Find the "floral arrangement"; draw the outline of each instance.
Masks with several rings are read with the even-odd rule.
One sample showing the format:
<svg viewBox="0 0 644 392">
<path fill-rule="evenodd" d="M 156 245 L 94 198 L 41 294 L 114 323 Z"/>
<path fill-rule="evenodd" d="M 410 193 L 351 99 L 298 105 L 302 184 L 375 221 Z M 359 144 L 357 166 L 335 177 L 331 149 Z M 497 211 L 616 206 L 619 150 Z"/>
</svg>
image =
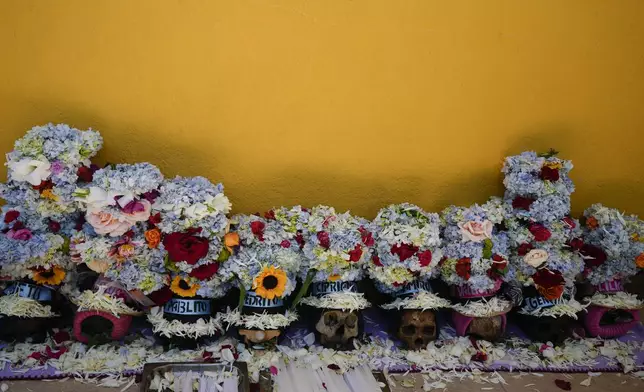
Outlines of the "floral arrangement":
<svg viewBox="0 0 644 392">
<path fill-rule="evenodd" d="M 499 198 L 493 198 L 481 206 L 477 205 L 466 208 L 452 206 L 447 208 L 442 212 L 443 236 L 446 243 L 443 249 L 443 258 L 440 262 L 441 277 L 446 283 L 459 286 L 467 285 L 475 292 L 481 292 L 498 288 L 500 281 L 504 279 L 507 268 L 509 254 L 507 233 L 498 229 L 504 221 L 507 211 L 503 201 Z"/>
<path fill-rule="evenodd" d="M 637 256 L 633 254 L 632 248 L 637 248 L 640 242 L 635 240 L 631 233 L 637 218 L 633 217 L 624 217 L 618 210 L 609 208 L 599 204 L 595 204 L 584 211 L 584 223 L 583 232 L 584 244 L 580 250 L 584 258 L 585 267 L 584 275 L 591 284 L 598 285 L 606 281 L 627 279 L 638 272 Z"/>
<path fill-rule="evenodd" d="M 232 218 L 240 240 L 240 246 L 238 252 L 230 258 L 223 268 L 223 274 L 230 277 L 236 281 L 238 287 L 245 292 L 254 291 L 257 296 L 268 300 L 283 299 L 289 296 L 295 288 L 302 261 L 300 249 L 295 237 L 297 233 L 287 232 L 277 219 L 268 219 L 254 215 L 237 215 Z"/>
<path fill-rule="evenodd" d="M 74 200 L 74 192 L 78 182 L 90 182 L 94 168 L 89 160 L 102 148 L 103 140 L 99 133 L 91 130 L 83 131 L 61 124 L 55 125 L 49 124 L 32 128 L 25 136 L 17 140 L 12 151 L 7 154 L 7 161 L 9 180 L 6 184 L 0 184 L 0 195 L 9 205 L 20 206 L 37 214 L 55 224 L 67 226 L 61 222 L 77 209 Z"/>
<path fill-rule="evenodd" d="M 334 208 L 320 205 L 312 208 L 308 214 L 308 220 L 305 227 L 303 252 L 305 262 L 302 272 L 304 276 L 310 271 L 316 271 L 311 281 L 315 282 L 340 281 L 359 281 L 364 274 L 364 267 L 370 258 L 370 247 L 375 243 L 372 234 L 368 228 L 369 224 L 365 219 L 353 216 L 348 212 L 337 214 Z"/>
<path fill-rule="evenodd" d="M 559 159 L 556 151 L 550 150 L 547 154 L 538 154 L 532 151 L 524 152 L 519 155 L 506 157 L 502 171 L 505 175 L 504 184 L 506 189 L 505 200 L 512 207 L 514 215 L 521 218 L 541 222 L 551 221 L 561 219 L 570 212 L 570 195 L 574 190 L 574 186 L 568 175 L 573 166 L 570 161 Z"/>
<path fill-rule="evenodd" d="M 583 269 L 583 260 L 579 252 L 583 244 L 580 227 L 578 221 L 567 216 L 559 220 L 542 223 L 531 222 L 512 218 L 506 220 L 510 245 L 512 249 L 510 257 L 510 265 L 507 278 L 525 284 L 523 285 L 537 284 L 536 280 L 540 279 L 539 271 L 545 269 L 558 276 L 570 286 L 576 277 Z M 552 280 L 542 281 L 539 287 L 551 289 Z"/>
<path fill-rule="evenodd" d="M 163 180 L 163 176 L 157 167 L 148 163 L 112 165 L 96 171 L 93 176 L 93 181 L 86 187 L 76 189 L 75 194 L 76 198 L 84 207 L 86 212 L 85 219 L 93 228 L 96 234 L 117 237 L 126 233 L 138 223 L 147 221 L 150 217 L 152 203 L 158 194 L 157 189 Z"/>
<path fill-rule="evenodd" d="M 381 289 L 390 293 L 394 293 L 400 290 L 404 284 L 413 282 L 418 278 L 428 279 L 436 274 L 438 265 L 442 257 L 440 230 L 440 219 L 437 213 L 427 213 L 417 206 L 406 203 L 389 206 L 380 210 L 373 223 L 375 250 L 368 271 L 372 279 L 379 284 Z"/>
</svg>

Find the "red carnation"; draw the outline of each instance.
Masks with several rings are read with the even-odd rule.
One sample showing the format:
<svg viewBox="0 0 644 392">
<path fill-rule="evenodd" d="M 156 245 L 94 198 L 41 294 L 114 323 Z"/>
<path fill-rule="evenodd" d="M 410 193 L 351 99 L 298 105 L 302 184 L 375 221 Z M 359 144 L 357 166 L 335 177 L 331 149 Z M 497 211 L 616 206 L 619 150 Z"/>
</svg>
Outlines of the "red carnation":
<svg viewBox="0 0 644 392">
<path fill-rule="evenodd" d="M 295 241 L 296 241 L 300 248 L 300 249 L 303 248 L 305 241 L 301 231 L 298 231 L 295 237 Z"/>
<path fill-rule="evenodd" d="M 580 251 L 584 245 L 583 240 L 580 238 L 574 238 L 569 241 L 568 244 L 572 249 L 576 251 Z"/>
<path fill-rule="evenodd" d="M 419 263 L 422 267 L 426 267 L 427 266 L 431 263 L 432 259 L 432 252 L 429 250 L 428 250 L 418 253 Z"/>
<path fill-rule="evenodd" d="M 317 237 L 320 243 L 320 247 L 321 246 L 326 249 L 329 249 L 330 245 L 330 240 L 329 235 L 327 232 L 323 231 L 317 233 Z"/>
<path fill-rule="evenodd" d="M 378 256 L 374 254 L 372 257 L 372 261 L 374 265 L 381 267 L 383 266 L 383 265 Z"/>
<path fill-rule="evenodd" d="M 80 166 L 77 171 L 77 175 L 80 181 L 87 183 L 92 182 L 93 178 L 94 170 L 92 170 L 92 168 L 84 166 Z"/>
<path fill-rule="evenodd" d="M 540 242 L 547 241 L 551 236 L 551 232 L 544 226 L 540 224 L 534 223 L 529 226 L 529 230 L 533 235 L 534 236 L 536 241 Z"/>
<path fill-rule="evenodd" d="M 152 215 L 148 218 L 148 222 L 153 225 L 156 225 L 161 222 L 161 217 L 160 213 L 155 213 L 157 214 Z"/>
<path fill-rule="evenodd" d="M 531 244 L 527 243 L 524 243 L 520 244 L 517 251 L 519 256 L 525 256 L 529 251 L 533 249 L 533 247 Z"/>
<path fill-rule="evenodd" d="M 266 212 L 265 211 L 264 217 L 265 219 L 270 220 L 275 220 L 275 214 L 274 210 L 270 210 Z"/>
<path fill-rule="evenodd" d="M 263 237 L 265 225 L 265 223 L 261 221 L 252 221 L 250 225 L 252 233 L 261 241 L 264 241 L 264 237 Z"/>
<path fill-rule="evenodd" d="M 552 181 L 550 182 L 558 181 L 560 177 L 558 169 L 549 167 L 544 165 L 541 169 L 540 174 L 540 178 L 545 181 L 545 180 Z"/>
<path fill-rule="evenodd" d="M 354 262 L 355 262 L 359 261 L 363 253 L 363 251 L 360 245 L 356 245 L 354 249 L 348 252 L 348 253 L 350 257 L 349 261 Z"/>
<path fill-rule="evenodd" d="M 281 241 L 280 245 L 282 246 L 280 247 L 286 248 L 290 248 L 291 244 L 290 241 L 285 239 L 286 240 Z"/>
<path fill-rule="evenodd" d="M 497 270 L 502 270 L 506 268 L 508 262 L 501 256 L 495 253 L 491 259 L 495 262 L 491 265 Z"/>
<path fill-rule="evenodd" d="M 457 261 L 455 268 L 457 275 L 466 280 L 468 280 L 471 276 L 471 259 L 469 258 L 462 258 Z"/>
<path fill-rule="evenodd" d="M 207 255 L 209 247 L 209 242 L 207 238 L 197 236 L 193 235 L 193 231 L 189 231 L 185 233 L 176 232 L 165 236 L 163 242 L 165 248 L 171 260 L 175 262 L 184 261 L 191 265 L 196 264 L 199 260 Z"/>
<path fill-rule="evenodd" d="M 593 267 L 597 267 L 603 264 L 607 260 L 607 256 L 605 252 L 600 248 L 593 245 L 588 244 L 584 244 L 580 249 L 580 253 L 584 256 L 584 260 L 586 267 L 592 268 Z"/>
<path fill-rule="evenodd" d="M 401 262 L 402 262 L 411 257 L 418 251 L 418 247 L 404 243 L 399 245 L 395 245 L 391 247 L 391 253 L 398 255 Z"/>
<path fill-rule="evenodd" d="M 512 207 L 515 209 L 529 210 L 531 205 L 535 200 L 534 199 L 518 196 L 517 195 L 512 202 Z"/>
<path fill-rule="evenodd" d="M 170 288 L 165 286 L 160 289 L 149 294 L 148 298 L 152 301 L 158 306 L 161 306 L 168 302 L 172 298 L 173 294 Z"/>
<path fill-rule="evenodd" d="M 360 226 L 359 230 L 361 234 L 362 241 L 366 246 L 370 246 L 374 245 L 375 241 L 374 240 L 371 232 L 367 230 Z"/>
<path fill-rule="evenodd" d="M 535 284 L 544 288 L 549 288 L 557 286 L 563 286 L 565 281 L 561 272 L 557 271 L 552 271 L 546 268 L 544 268 L 537 271 L 532 277 Z"/>
<path fill-rule="evenodd" d="M 219 263 L 209 263 L 200 266 L 192 270 L 189 274 L 189 276 L 196 278 L 200 280 L 205 280 L 210 278 L 217 273 L 219 267 Z"/>
<path fill-rule="evenodd" d="M 574 220 L 570 217 L 565 217 L 561 220 L 566 224 L 572 229 L 576 228 L 576 224 Z"/>
<path fill-rule="evenodd" d="M 6 223 L 10 223 L 17 219 L 20 215 L 20 212 L 15 210 L 10 210 L 5 214 L 4 221 Z"/>
</svg>

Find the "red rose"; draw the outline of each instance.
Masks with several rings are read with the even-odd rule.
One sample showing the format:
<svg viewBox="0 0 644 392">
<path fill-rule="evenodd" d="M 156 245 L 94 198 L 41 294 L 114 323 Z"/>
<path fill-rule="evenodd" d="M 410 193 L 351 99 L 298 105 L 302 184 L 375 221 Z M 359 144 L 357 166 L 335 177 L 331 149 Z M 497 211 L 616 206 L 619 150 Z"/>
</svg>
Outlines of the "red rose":
<svg viewBox="0 0 644 392">
<path fill-rule="evenodd" d="M 411 245 L 405 244 L 401 244 L 399 245 L 395 245 L 391 247 L 391 253 L 399 256 L 401 262 L 402 262 L 411 257 L 418 251 L 418 247 Z"/>
<path fill-rule="evenodd" d="M 300 248 L 300 249 L 303 248 L 305 241 L 301 231 L 298 231 L 295 237 L 295 241 L 296 241 Z"/>
<path fill-rule="evenodd" d="M 540 286 L 544 288 L 549 288 L 557 286 L 564 286 L 564 279 L 560 271 L 552 271 L 548 269 L 544 268 L 537 271 L 532 277 L 534 281 L 535 285 Z"/>
<path fill-rule="evenodd" d="M 94 170 L 92 170 L 92 168 L 84 166 L 80 166 L 77 171 L 77 175 L 80 181 L 87 183 L 92 182 L 93 178 Z"/>
<path fill-rule="evenodd" d="M 586 266 L 590 268 L 599 266 L 603 264 L 607 260 L 607 256 L 605 252 L 600 248 L 589 244 L 585 244 L 581 247 L 580 252 L 584 257 L 584 262 Z"/>
<path fill-rule="evenodd" d="M 284 241 L 281 241 L 280 245 L 284 248 L 290 248 L 291 244 L 290 241 L 286 240 L 282 240 Z"/>
<path fill-rule="evenodd" d="M 10 223 L 17 219 L 20 216 L 20 212 L 14 210 L 10 210 L 5 214 L 4 221 L 6 223 Z"/>
<path fill-rule="evenodd" d="M 60 223 L 56 221 L 50 219 L 49 221 L 48 219 L 48 227 L 51 232 L 56 233 L 60 231 L 61 227 Z"/>
<path fill-rule="evenodd" d="M 381 267 L 383 266 L 383 265 L 380 260 L 378 256 L 374 254 L 372 257 L 372 261 L 374 265 Z"/>
<path fill-rule="evenodd" d="M 560 176 L 559 173 L 558 169 L 552 168 L 547 166 L 543 166 L 541 169 L 540 174 L 540 178 L 545 181 L 545 180 L 552 181 L 550 182 L 558 181 Z"/>
<path fill-rule="evenodd" d="M 580 251 L 584 244 L 582 239 L 580 238 L 574 238 L 569 241 L 568 244 L 572 249 L 576 251 Z"/>
<path fill-rule="evenodd" d="M 207 238 L 205 238 L 193 235 L 193 230 L 185 233 L 176 232 L 165 236 L 163 242 L 165 248 L 171 260 L 175 262 L 184 261 L 191 265 L 196 264 L 199 260 L 207 255 L 209 247 L 209 242 Z"/>
<path fill-rule="evenodd" d="M 348 253 L 350 257 L 349 261 L 354 262 L 355 262 L 359 261 L 363 253 L 363 252 L 360 245 L 356 245 L 355 248 Z"/>
<path fill-rule="evenodd" d="M 495 253 L 491 259 L 495 262 L 491 265 L 497 270 L 502 270 L 506 268 L 508 262 L 501 256 L 496 254 Z"/>
<path fill-rule="evenodd" d="M 429 250 L 428 250 L 418 253 L 419 263 L 422 267 L 426 267 L 427 266 L 431 263 L 432 259 L 432 252 Z"/>
<path fill-rule="evenodd" d="M 359 228 L 359 229 L 363 243 L 367 246 L 373 246 L 375 242 L 373 238 L 372 233 L 362 227 Z"/>
<path fill-rule="evenodd" d="M 157 306 L 161 306 L 168 302 L 172 298 L 173 294 L 170 288 L 166 286 L 165 286 L 160 289 L 148 295 L 148 298 L 154 302 Z"/>
<path fill-rule="evenodd" d="M 317 237 L 320 243 L 320 247 L 321 246 L 326 249 L 329 249 L 330 246 L 330 242 L 329 235 L 327 232 L 323 231 L 317 233 Z"/>
<path fill-rule="evenodd" d="M 529 251 L 533 249 L 533 247 L 531 244 L 527 243 L 524 243 L 520 244 L 517 251 L 519 256 L 525 256 Z"/>
<path fill-rule="evenodd" d="M 71 340 L 71 337 L 68 331 L 60 330 L 53 335 L 53 339 L 57 346 L 63 343 Z"/>
<path fill-rule="evenodd" d="M 261 241 L 264 241 L 264 237 L 263 237 L 265 225 L 265 223 L 260 221 L 252 221 L 250 225 L 252 233 Z"/>
<path fill-rule="evenodd" d="M 457 261 L 455 268 L 457 275 L 466 280 L 468 280 L 471 276 L 471 259 L 469 258 L 462 258 Z"/>
<path fill-rule="evenodd" d="M 533 235 L 534 236 L 536 241 L 540 242 L 547 241 L 551 236 L 551 232 L 544 226 L 540 224 L 534 223 L 529 226 L 529 230 Z"/>
<path fill-rule="evenodd" d="M 568 217 L 565 217 L 561 220 L 566 224 L 572 229 L 576 228 L 576 224 L 574 220 L 572 218 Z"/>
<path fill-rule="evenodd" d="M 268 210 L 270 211 L 265 212 L 264 217 L 265 219 L 270 220 L 275 220 L 275 212 L 272 210 Z"/>
<path fill-rule="evenodd" d="M 529 210 L 531 205 L 535 200 L 534 199 L 518 196 L 517 195 L 512 202 L 512 207 L 515 209 Z"/>
<path fill-rule="evenodd" d="M 200 266 L 192 270 L 189 274 L 189 276 L 196 278 L 200 280 L 205 280 L 210 278 L 217 273 L 219 267 L 219 263 L 209 263 Z"/>
</svg>

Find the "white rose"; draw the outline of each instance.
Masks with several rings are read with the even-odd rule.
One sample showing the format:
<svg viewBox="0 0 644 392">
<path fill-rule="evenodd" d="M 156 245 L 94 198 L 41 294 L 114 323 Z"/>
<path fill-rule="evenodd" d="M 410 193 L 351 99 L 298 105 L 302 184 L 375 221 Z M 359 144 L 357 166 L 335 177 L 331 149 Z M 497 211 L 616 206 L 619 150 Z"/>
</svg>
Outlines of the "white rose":
<svg viewBox="0 0 644 392">
<path fill-rule="evenodd" d="M 458 225 L 461 230 L 462 238 L 463 242 L 469 241 L 478 242 L 484 241 L 486 239 L 491 238 L 492 232 L 494 225 L 491 221 L 487 220 L 481 222 L 473 221 L 469 221 L 464 224 L 460 224 Z"/>
<path fill-rule="evenodd" d="M 547 261 L 549 256 L 547 251 L 540 249 L 533 249 L 527 253 L 524 257 L 524 262 L 532 267 L 536 268 L 543 264 Z"/>
<path fill-rule="evenodd" d="M 199 220 L 202 219 L 208 215 L 208 209 L 206 205 L 200 203 L 196 203 L 186 208 L 184 212 L 185 215 L 191 218 Z"/>
<path fill-rule="evenodd" d="M 26 181 L 34 186 L 38 186 L 42 181 L 47 179 L 51 175 L 50 164 L 47 160 L 42 161 L 31 159 L 24 159 L 17 162 L 10 162 L 8 165 L 11 171 L 10 173 L 13 180 L 20 181 Z"/>
</svg>

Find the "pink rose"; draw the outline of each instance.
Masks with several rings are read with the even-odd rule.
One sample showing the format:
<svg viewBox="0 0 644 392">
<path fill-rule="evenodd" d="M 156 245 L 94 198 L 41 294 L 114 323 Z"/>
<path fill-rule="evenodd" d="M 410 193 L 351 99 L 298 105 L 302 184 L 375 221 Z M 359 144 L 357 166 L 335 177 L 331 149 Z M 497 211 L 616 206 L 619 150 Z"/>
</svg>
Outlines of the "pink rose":
<svg viewBox="0 0 644 392">
<path fill-rule="evenodd" d="M 123 211 L 129 221 L 133 223 L 149 220 L 151 208 L 151 203 L 144 199 L 145 200 L 134 201 L 130 202 L 124 209 Z"/>
<path fill-rule="evenodd" d="M 6 234 L 7 237 L 11 239 L 18 240 L 27 241 L 31 239 L 32 238 L 32 234 L 30 230 L 26 229 L 22 228 L 24 229 L 13 230 L 9 230 Z"/>
<path fill-rule="evenodd" d="M 113 237 L 119 236 L 124 234 L 129 230 L 133 223 L 127 220 L 121 220 L 115 217 L 111 213 L 100 211 L 88 211 L 86 215 L 86 221 L 93 227 L 97 234 L 103 235 L 108 234 Z"/>
<path fill-rule="evenodd" d="M 470 241 L 476 242 L 480 242 L 486 239 L 491 237 L 494 224 L 488 220 L 481 222 L 473 221 L 469 221 L 464 224 L 459 224 L 459 228 L 461 229 L 462 238 L 463 242 Z"/>
</svg>

